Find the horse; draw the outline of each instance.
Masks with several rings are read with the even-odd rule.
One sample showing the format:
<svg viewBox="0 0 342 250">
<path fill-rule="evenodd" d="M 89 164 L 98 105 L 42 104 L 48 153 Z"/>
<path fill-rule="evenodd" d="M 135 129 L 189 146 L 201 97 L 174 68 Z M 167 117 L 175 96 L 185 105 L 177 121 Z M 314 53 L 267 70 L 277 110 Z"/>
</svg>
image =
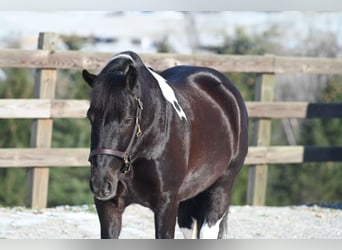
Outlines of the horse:
<svg viewBox="0 0 342 250">
<path fill-rule="evenodd" d="M 248 149 L 248 117 L 245 104 L 239 91 L 225 75 L 211 68 L 194 66 L 177 66 L 158 72 L 147 66 L 137 54 L 131 51 L 125 51 L 113 57 L 98 74 L 92 74 L 86 70 L 82 71 L 83 79 L 91 88 L 89 109 L 87 113 L 91 128 L 91 138 L 89 160 L 91 167 L 90 186 L 100 223 L 101 238 L 119 238 L 122 225 L 122 215 L 126 207 L 132 204 L 138 204 L 150 208 L 154 214 L 155 238 L 174 238 L 176 222 L 186 238 L 225 238 L 227 231 L 227 217 L 234 180 L 243 165 Z"/>
</svg>

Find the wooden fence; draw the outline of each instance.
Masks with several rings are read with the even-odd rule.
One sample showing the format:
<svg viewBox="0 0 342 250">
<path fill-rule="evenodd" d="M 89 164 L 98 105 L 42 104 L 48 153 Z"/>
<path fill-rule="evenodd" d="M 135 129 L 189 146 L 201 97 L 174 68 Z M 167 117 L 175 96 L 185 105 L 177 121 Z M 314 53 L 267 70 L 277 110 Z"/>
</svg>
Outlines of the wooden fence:
<svg viewBox="0 0 342 250">
<path fill-rule="evenodd" d="M 342 161 L 342 147 L 275 146 L 270 146 L 271 132 L 271 120 L 286 118 L 321 118 L 342 117 L 342 104 L 332 103 L 286 102 L 273 102 L 275 74 L 290 73 L 321 74 L 342 74 L 342 59 L 284 57 L 276 56 L 246 56 L 224 55 L 204 55 L 142 54 L 142 59 L 154 68 L 160 70 L 174 65 L 183 64 L 199 65 L 212 67 L 223 72 L 253 72 L 258 74 L 256 85 L 255 101 L 247 103 L 249 117 L 254 119 L 255 129 L 253 146 L 249 147 L 249 151 L 245 164 L 250 165 L 247 203 L 253 205 L 263 205 L 265 201 L 267 174 L 267 164 L 274 163 L 278 164 L 329 161 Z M 59 51 L 55 49 L 58 37 L 55 33 L 39 33 L 38 50 L 20 50 L 12 49 L 0 50 L 0 67 L 36 68 L 34 99 L 0 99 L 0 119 L 26 118 L 33 119 L 31 138 L 31 148 L 0 148 L 0 167 L 10 168 L 17 167 L 29 167 L 28 191 L 29 195 L 28 205 L 35 208 L 42 208 L 47 206 L 47 196 L 49 172 L 49 167 L 74 167 L 89 166 L 87 159 L 90 148 L 51 148 L 52 124 L 54 118 L 84 118 L 89 104 L 88 100 L 54 100 L 58 69 L 79 69 L 98 70 L 105 65 L 114 53 L 100 53 L 73 51 Z"/>
</svg>

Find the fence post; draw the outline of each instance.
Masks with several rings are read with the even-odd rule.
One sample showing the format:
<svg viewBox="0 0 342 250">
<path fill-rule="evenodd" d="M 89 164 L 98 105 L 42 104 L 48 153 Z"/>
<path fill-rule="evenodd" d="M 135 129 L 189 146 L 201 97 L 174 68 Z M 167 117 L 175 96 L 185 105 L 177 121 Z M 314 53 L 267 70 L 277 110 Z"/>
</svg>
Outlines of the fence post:
<svg viewBox="0 0 342 250">
<path fill-rule="evenodd" d="M 247 204 L 256 206 L 265 204 L 266 191 L 267 181 L 267 173 L 268 167 L 266 163 L 261 165 L 254 165 L 250 166 L 249 171 L 248 183 L 247 194 Z M 265 73 L 257 76 L 256 82 L 255 99 L 257 101 L 261 101 L 268 102 L 273 101 L 274 97 L 274 90 L 275 74 Z M 271 141 L 271 119 L 259 119 L 254 122 L 254 131 L 253 146 L 269 146 Z"/>
<path fill-rule="evenodd" d="M 45 208 L 47 204 L 49 174 L 49 167 L 34 167 L 34 166 L 28 169 L 28 181 L 27 206 L 34 208 Z M 34 98 L 47 99 L 54 99 L 55 95 L 57 73 L 56 69 L 37 69 L 36 71 L 34 87 Z M 51 146 L 53 123 L 53 119 L 34 119 L 32 123 L 31 134 L 31 147 L 40 148 L 50 148 Z M 54 33 L 40 33 L 38 41 L 38 49 L 45 50 L 50 50 L 52 54 L 56 47 L 58 36 Z"/>
</svg>

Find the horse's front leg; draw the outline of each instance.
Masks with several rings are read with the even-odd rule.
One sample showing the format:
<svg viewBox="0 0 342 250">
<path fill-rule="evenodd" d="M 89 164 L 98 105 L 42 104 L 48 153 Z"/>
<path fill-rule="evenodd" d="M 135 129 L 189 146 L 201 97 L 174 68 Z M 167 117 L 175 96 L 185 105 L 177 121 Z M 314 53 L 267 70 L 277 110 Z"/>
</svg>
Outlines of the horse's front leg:
<svg viewBox="0 0 342 250">
<path fill-rule="evenodd" d="M 170 239 L 174 238 L 175 229 L 177 213 L 178 209 L 178 203 L 174 200 L 170 200 L 172 201 L 168 201 L 164 202 L 157 207 L 154 212 L 155 231 L 155 235 L 156 239 Z"/>
<path fill-rule="evenodd" d="M 122 221 L 122 214 L 124 210 L 124 205 L 120 202 L 117 200 L 102 201 L 95 199 L 95 203 L 97 211 L 99 218 L 101 229 L 101 238 L 104 239 L 116 239 L 119 237 L 121 229 Z"/>
</svg>

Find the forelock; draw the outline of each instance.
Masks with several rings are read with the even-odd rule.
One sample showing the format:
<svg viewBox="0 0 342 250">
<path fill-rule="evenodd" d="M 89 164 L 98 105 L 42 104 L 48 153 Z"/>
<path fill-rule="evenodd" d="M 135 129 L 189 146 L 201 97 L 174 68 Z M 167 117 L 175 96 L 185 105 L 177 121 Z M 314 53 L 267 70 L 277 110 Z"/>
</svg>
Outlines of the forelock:
<svg viewBox="0 0 342 250">
<path fill-rule="evenodd" d="M 125 92 L 126 86 L 126 82 L 124 74 L 112 73 L 108 73 L 106 74 L 100 74 L 97 79 L 98 83 L 94 87 L 91 94 L 91 106 L 95 111 L 100 112 L 105 112 L 111 110 L 120 111 L 125 102 L 125 98 L 127 98 L 127 93 Z"/>
</svg>

